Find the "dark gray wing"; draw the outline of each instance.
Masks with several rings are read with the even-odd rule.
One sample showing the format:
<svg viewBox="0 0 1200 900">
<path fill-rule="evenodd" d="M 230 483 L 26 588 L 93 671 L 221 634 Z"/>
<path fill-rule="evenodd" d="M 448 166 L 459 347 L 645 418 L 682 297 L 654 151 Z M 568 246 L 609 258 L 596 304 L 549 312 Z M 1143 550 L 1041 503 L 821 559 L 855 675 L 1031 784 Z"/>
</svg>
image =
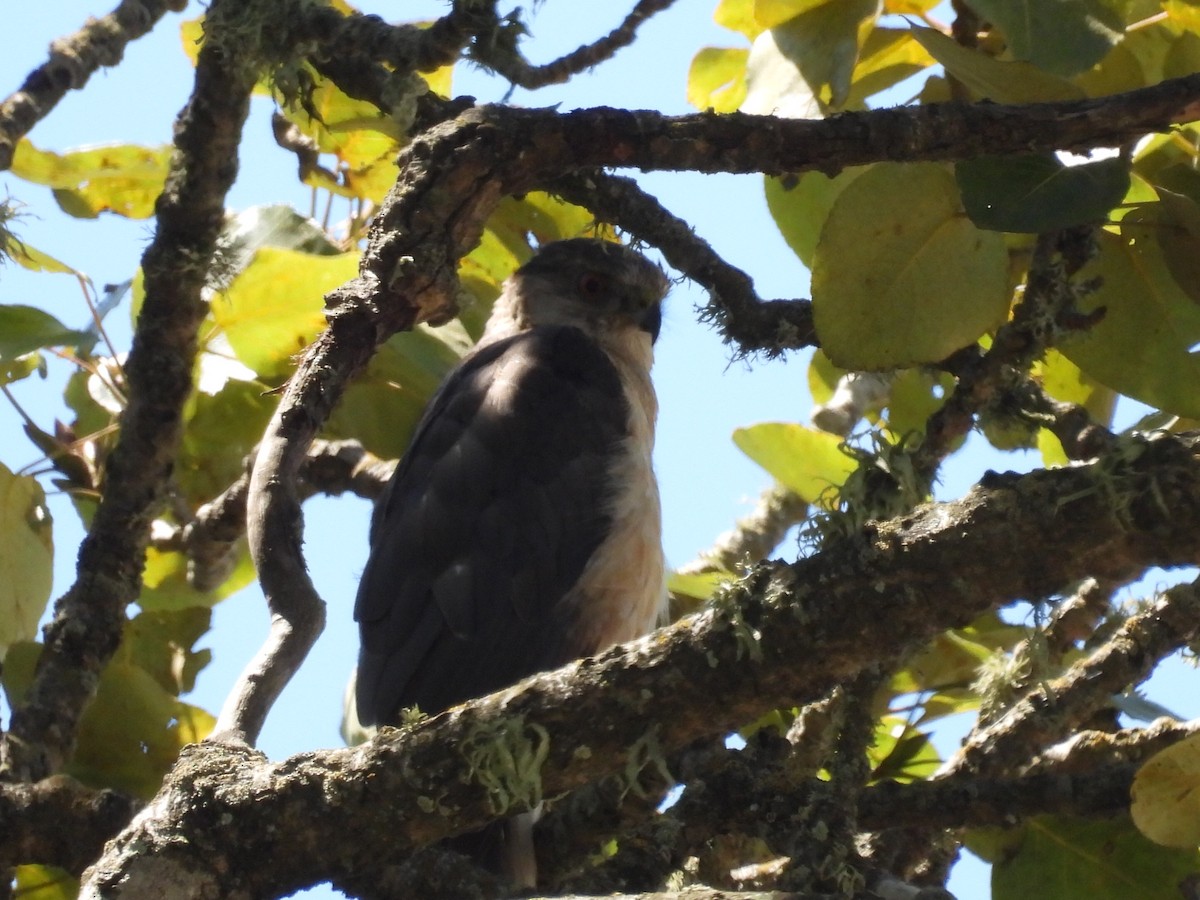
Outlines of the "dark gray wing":
<svg viewBox="0 0 1200 900">
<path fill-rule="evenodd" d="M 627 428 L 628 408 L 615 367 L 596 343 L 575 327 L 538 327 L 489 346 L 465 360 L 435 395 L 373 518 L 370 555 L 354 607 L 361 637 L 357 690 L 358 714 L 364 725 L 393 722 L 400 709 L 414 705 L 431 714 L 570 660 L 571 609 L 560 603 L 608 532 L 609 465 Z"/>
</svg>

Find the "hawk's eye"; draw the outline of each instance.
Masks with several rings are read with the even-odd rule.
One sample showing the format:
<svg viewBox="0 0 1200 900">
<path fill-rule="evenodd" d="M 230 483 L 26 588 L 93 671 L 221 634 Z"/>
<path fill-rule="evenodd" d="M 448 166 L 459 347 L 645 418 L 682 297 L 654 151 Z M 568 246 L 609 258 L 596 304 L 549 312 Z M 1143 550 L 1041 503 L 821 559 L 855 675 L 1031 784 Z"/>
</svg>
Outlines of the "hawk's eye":
<svg viewBox="0 0 1200 900">
<path fill-rule="evenodd" d="M 581 276 L 579 282 L 579 290 L 581 295 L 586 298 L 595 299 L 603 294 L 607 286 L 607 280 L 600 274 L 593 272 L 588 272 Z"/>
</svg>

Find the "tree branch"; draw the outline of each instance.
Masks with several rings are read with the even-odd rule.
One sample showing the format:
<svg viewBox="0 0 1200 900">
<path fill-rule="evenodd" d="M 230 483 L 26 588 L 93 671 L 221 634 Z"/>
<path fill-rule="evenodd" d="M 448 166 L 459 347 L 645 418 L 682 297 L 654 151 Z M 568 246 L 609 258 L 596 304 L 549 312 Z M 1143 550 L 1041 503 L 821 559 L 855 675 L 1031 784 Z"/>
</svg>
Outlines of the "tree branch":
<svg viewBox="0 0 1200 900">
<path fill-rule="evenodd" d="M 0 784 L 0 831 L 5 837 L 0 846 L 0 867 L 6 868 L 21 864 L 37 863 L 61 868 L 77 876 L 101 854 L 105 843 L 125 828 L 142 804 L 128 796 L 109 790 L 92 790 L 67 777 L 55 776 L 32 784 Z"/>
<path fill-rule="evenodd" d="M 90 19 L 78 32 L 52 42 L 48 60 L 28 75 L 21 87 L 0 104 L 0 170 L 10 169 L 18 141 L 49 113 L 68 91 L 81 89 L 98 68 L 115 66 L 121 61 L 126 45 L 149 32 L 168 11 L 181 12 L 186 6 L 186 0 L 123 0 L 113 12 L 99 19 Z"/>
<path fill-rule="evenodd" d="M 320 879 L 346 877 L 400 861 L 416 848 L 617 772 L 633 787 L 668 754 L 701 737 L 721 734 L 774 708 L 809 703 L 869 665 L 884 664 L 948 627 L 963 627 L 987 610 L 1018 597 L 1039 596 L 1088 574 L 1120 580 L 1148 566 L 1195 562 L 1194 532 L 1200 525 L 1200 467 L 1191 448 L 1176 437 L 1126 440 L 1120 452 L 1087 466 L 987 478 L 959 502 L 926 505 L 897 520 L 873 523 L 859 539 L 842 541 L 793 565 L 764 564 L 702 613 L 658 632 L 400 731 L 389 729 L 358 749 L 311 752 L 274 765 L 247 748 L 213 743 L 189 749 L 148 812 L 117 840 L 91 874 L 88 896 L 127 897 L 165 882 L 187 886 L 187 896 L 282 893 Z M 1193 590 L 1174 589 L 1169 606 L 1131 626 L 1141 641 L 1157 626 L 1185 633 L 1200 620 L 1200 599 Z M 515 756 L 530 763 L 510 771 L 500 763 Z M 1023 566 L 1008 564 L 1019 552 Z"/>
<path fill-rule="evenodd" d="M 175 145 L 178 151 L 157 207 L 157 231 L 143 258 L 145 297 L 125 370 L 129 394 L 117 445 L 107 462 L 106 487 L 91 527 L 79 550 L 78 580 L 57 603 L 26 704 L 14 711 L 11 728 L 0 744 L 0 780 L 34 781 L 58 770 L 73 748 L 79 715 L 94 692 L 99 673 L 120 643 L 125 607 L 138 596 L 150 524 L 162 504 L 180 438 L 183 406 L 191 390 L 197 331 L 208 308 L 201 295 L 207 265 L 224 221 L 224 198 L 237 172 L 237 147 L 255 75 L 243 61 L 234 66 L 208 41 L 197 62 L 195 89 L 177 124 Z M 220 0 L 210 8 L 210 22 L 231 6 L 230 0 Z"/>
<path fill-rule="evenodd" d="M 1104 99 L 1019 107 L 949 105 L 843 114 L 818 122 L 748 115 L 667 117 L 652 112 L 599 109 L 560 114 L 553 111 L 479 106 L 413 140 L 400 158 L 401 176 L 373 223 L 358 277 L 327 296 L 329 327 L 304 356 L 269 426 L 254 469 L 248 522 L 251 548 L 272 613 L 272 630 L 262 650 L 244 673 L 220 716 L 220 727 L 254 740 L 276 696 L 300 664 L 324 623 L 324 606 L 307 575 L 300 550 L 303 519 L 295 483 L 308 446 L 352 377 L 366 365 L 376 346 L 392 334 L 422 321 L 442 323 L 455 313 L 458 289 L 455 263 L 477 243 L 487 216 L 502 197 L 553 184 L 572 172 L 603 166 L 779 173 L 813 168 L 832 169 L 885 158 L 896 160 L 943 159 L 1114 142 L 1200 114 L 1200 74 Z"/>
<path fill-rule="evenodd" d="M 521 30 L 519 23 L 513 23 L 506 28 L 497 21 L 495 30 L 488 40 L 475 42 L 470 57 L 483 66 L 491 69 L 514 84 L 532 91 L 548 85 L 565 83 L 574 76 L 611 58 L 620 50 L 634 42 L 638 28 L 649 18 L 671 6 L 676 0 L 640 0 L 617 28 L 591 44 L 585 45 L 547 64 L 534 66 L 523 58 L 516 46 L 516 33 Z"/>
</svg>

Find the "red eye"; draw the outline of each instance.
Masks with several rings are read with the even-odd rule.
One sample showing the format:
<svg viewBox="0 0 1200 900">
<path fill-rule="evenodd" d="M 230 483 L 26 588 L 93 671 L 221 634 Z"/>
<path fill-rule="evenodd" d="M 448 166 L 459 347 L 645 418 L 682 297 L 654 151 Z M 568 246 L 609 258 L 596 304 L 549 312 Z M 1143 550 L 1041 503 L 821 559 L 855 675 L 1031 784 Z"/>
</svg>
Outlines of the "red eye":
<svg viewBox="0 0 1200 900">
<path fill-rule="evenodd" d="M 600 275 L 592 271 L 581 276 L 579 283 L 579 290 L 582 296 L 589 298 L 595 298 L 601 295 L 604 291 L 607 285 L 606 280 Z"/>
</svg>

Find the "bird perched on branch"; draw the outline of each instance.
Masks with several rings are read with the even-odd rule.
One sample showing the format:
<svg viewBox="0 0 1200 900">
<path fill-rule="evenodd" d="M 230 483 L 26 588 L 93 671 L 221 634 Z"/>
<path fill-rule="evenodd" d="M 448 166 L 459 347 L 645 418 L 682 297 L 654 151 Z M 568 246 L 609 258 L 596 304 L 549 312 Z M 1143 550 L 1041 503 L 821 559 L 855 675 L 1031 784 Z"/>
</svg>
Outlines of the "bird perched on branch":
<svg viewBox="0 0 1200 900">
<path fill-rule="evenodd" d="M 627 247 L 599 240 L 577 239 L 546 244 L 506 282 L 481 339 L 436 392 L 374 515 L 370 551 L 355 605 L 361 640 L 357 682 L 357 712 L 363 725 L 395 723 L 402 709 L 415 706 L 429 715 L 645 633 L 655 627 L 666 607 L 658 489 L 651 465 L 657 404 L 649 373 L 668 281 L 659 268 Z M 501 870 L 520 884 L 531 887 L 535 877 L 528 817 L 520 831 L 512 826 L 499 853 Z"/>
</svg>

